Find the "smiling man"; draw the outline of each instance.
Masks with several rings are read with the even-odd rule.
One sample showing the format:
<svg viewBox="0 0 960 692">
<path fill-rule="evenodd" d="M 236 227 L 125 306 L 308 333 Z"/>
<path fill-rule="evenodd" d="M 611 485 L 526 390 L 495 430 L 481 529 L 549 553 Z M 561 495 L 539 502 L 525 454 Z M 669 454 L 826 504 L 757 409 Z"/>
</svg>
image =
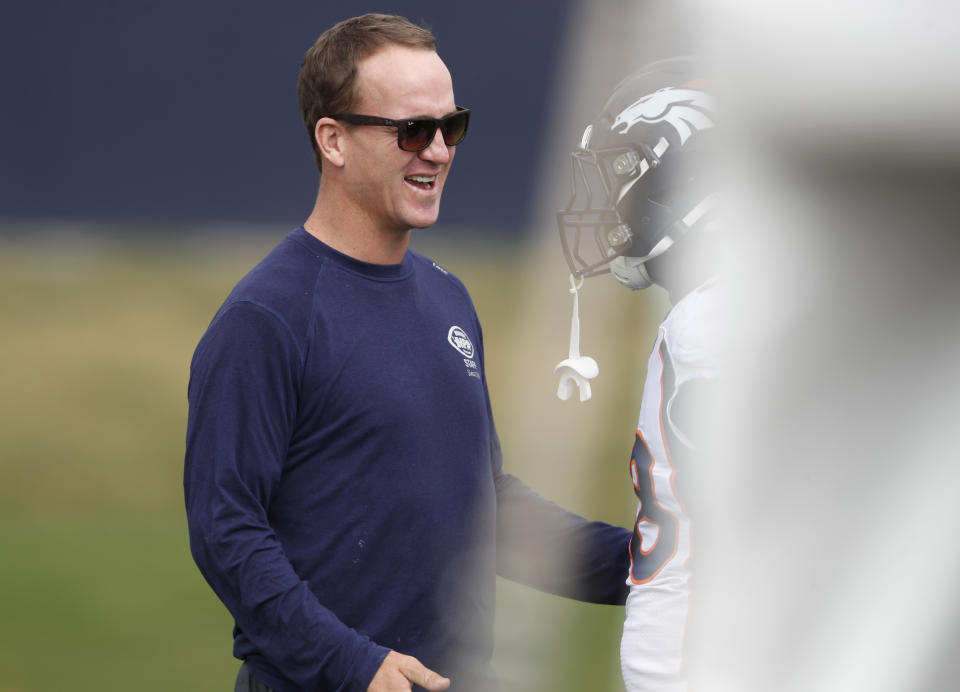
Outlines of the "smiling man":
<svg viewBox="0 0 960 692">
<path fill-rule="evenodd" d="M 492 668 L 494 584 L 497 573 L 551 592 L 597 603 L 622 604 L 626 597 L 629 531 L 586 520 L 544 500 L 504 470 L 486 386 L 480 323 L 465 287 L 453 274 L 407 248 L 411 229 L 435 224 L 446 179 L 471 114 L 455 103 L 451 75 L 435 50 L 433 35 L 397 16 L 366 15 L 342 22 L 324 33 L 303 58 L 298 89 L 304 120 L 321 175 L 315 207 L 303 226 L 294 230 L 234 288 L 198 344 L 191 367 L 184 484 L 192 553 L 201 571 L 235 619 L 234 654 L 244 661 L 235 684 L 238 691 L 380 691 L 413 689 L 496 690 Z"/>
<path fill-rule="evenodd" d="M 357 64 L 356 83 L 362 85 L 353 104 L 357 113 L 330 113 L 335 107 L 334 103 L 324 108 L 311 103 L 311 78 L 303 77 L 299 89 L 322 164 L 321 184 L 315 208 L 305 225 L 306 230 L 332 247 L 360 260 L 381 264 L 399 264 L 404 257 L 411 228 L 425 228 L 436 223 L 444 184 L 455 154 L 455 146 L 466 133 L 470 112 L 455 107 L 451 75 L 435 51 L 415 45 L 388 44 Z M 430 137 L 438 128 L 444 136 Z"/>
</svg>

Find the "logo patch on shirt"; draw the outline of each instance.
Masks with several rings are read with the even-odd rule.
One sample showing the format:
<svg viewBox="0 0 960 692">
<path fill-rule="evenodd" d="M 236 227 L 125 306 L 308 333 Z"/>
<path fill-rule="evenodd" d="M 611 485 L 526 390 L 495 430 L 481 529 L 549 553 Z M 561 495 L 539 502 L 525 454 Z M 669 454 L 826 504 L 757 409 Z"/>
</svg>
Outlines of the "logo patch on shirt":
<svg viewBox="0 0 960 692">
<path fill-rule="evenodd" d="M 467 358 L 473 358 L 475 352 L 474 347 L 470 339 L 466 333 L 461 327 L 455 325 L 450 327 L 448 334 L 448 342 L 459 352 Z"/>
<path fill-rule="evenodd" d="M 456 325 L 450 327 L 448 334 L 448 341 L 453 348 L 464 357 L 463 360 L 469 376 L 480 378 L 479 369 L 477 363 L 473 360 L 475 353 L 475 349 L 473 344 L 466 332 L 460 327 Z"/>
</svg>

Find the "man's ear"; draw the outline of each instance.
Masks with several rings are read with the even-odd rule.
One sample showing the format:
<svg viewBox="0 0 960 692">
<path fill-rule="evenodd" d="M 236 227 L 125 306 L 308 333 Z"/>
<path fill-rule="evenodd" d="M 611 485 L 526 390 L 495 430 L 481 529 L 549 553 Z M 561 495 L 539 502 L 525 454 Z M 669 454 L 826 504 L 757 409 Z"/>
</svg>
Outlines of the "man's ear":
<svg viewBox="0 0 960 692">
<path fill-rule="evenodd" d="M 333 166 L 341 168 L 344 164 L 344 155 L 343 148 L 344 142 L 342 126 L 336 121 L 327 117 L 317 120 L 314 131 L 314 137 L 325 163 L 329 162 Z"/>
</svg>

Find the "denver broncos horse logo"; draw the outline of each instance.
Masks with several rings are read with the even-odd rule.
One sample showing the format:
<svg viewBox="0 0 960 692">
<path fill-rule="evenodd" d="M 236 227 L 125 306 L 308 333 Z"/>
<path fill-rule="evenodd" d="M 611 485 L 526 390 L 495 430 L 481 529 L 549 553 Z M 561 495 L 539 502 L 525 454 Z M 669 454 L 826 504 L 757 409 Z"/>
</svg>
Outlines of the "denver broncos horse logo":
<svg viewBox="0 0 960 692">
<path fill-rule="evenodd" d="M 694 132 L 714 127 L 714 123 L 707 113 L 714 110 L 713 99 L 706 93 L 696 89 L 667 87 L 645 96 L 626 108 L 617 116 L 611 130 L 624 134 L 635 124 L 665 122 L 672 126 L 678 133 L 682 146 Z"/>
</svg>

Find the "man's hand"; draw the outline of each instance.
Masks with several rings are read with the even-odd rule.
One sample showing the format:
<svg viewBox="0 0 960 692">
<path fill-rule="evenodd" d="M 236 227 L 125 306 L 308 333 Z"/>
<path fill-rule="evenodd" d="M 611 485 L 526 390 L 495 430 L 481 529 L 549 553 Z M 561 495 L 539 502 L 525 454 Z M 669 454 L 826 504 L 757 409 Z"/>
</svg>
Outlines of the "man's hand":
<svg viewBox="0 0 960 692">
<path fill-rule="evenodd" d="M 377 671 L 368 688 L 368 692 L 411 692 L 413 683 L 433 692 L 440 692 L 447 689 L 450 685 L 450 680 L 427 668 L 423 665 L 416 658 L 390 651 Z"/>
</svg>

